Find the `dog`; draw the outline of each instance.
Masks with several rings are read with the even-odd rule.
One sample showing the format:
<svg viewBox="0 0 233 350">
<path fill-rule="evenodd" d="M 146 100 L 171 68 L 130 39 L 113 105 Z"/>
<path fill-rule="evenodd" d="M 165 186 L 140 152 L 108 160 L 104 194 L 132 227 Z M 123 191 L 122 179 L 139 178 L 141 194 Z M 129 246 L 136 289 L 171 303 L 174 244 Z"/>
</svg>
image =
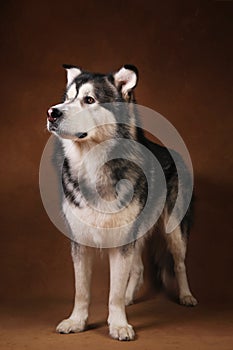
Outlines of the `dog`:
<svg viewBox="0 0 233 350">
<path fill-rule="evenodd" d="M 195 306 L 197 302 L 190 290 L 186 273 L 185 258 L 188 238 L 192 219 L 192 200 L 181 222 L 168 235 L 165 228 L 177 198 L 178 190 L 177 166 L 167 148 L 148 140 L 140 124 L 140 116 L 138 115 L 134 91 L 138 81 L 138 70 L 135 66 L 127 64 L 113 73 L 105 74 L 87 72 L 74 65 L 63 65 L 67 74 L 67 84 L 62 102 L 49 108 L 47 115 L 47 130 L 56 135 L 61 142 L 64 153 L 64 162 L 62 172 L 63 199 L 62 204 L 63 213 L 71 234 L 71 251 L 75 274 L 75 296 L 74 307 L 70 317 L 59 323 L 56 330 L 60 333 L 82 332 L 87 325 L 90 296 L 90 287 L 93 250 L 104 248 L 108 249 L 110 265 L 110 286 L 108 322 L 110 337 L 120 340 L 133 340 L 135 336 L 134 328 L 128 323 L 124 307 L 132 303 L 136 292 L 143 282 L 142 250 L 147 237 L 154 233 L 162 237 L 165 248 L 161 251 L 155 251 L 155 260 L 161 272 L 161 278 L 166 285 L 168 277 L 174 275 L 178 286 L 180 305 Z M 156 158 L 164 173 L 167 191 L 165 198 L 162 186 L 158 186 L 158 172 L 153 165 L 152 155 Z M 148 198 L 150 199 L 150 207 L 140 220 L 136 220 L 142 212 Z M 164 206 L 160 212 L 155 211 L 164 197 Z M 185 198 L 185 182 L 179 190 Z M 154 224 L 150 222 L 157 214 L 158 218 Z M 143 169 L 147 169 L 148 177 L 144 174 Z M 180 157 L 180 163 L 185 167 Z"/>
</svg>

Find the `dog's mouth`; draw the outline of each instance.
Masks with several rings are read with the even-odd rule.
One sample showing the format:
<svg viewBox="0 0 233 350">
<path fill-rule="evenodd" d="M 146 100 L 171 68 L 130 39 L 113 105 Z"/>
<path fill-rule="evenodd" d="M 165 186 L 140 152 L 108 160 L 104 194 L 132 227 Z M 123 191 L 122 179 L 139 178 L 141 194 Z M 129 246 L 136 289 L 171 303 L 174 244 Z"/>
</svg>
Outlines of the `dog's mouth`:
<svg viewBox="0 0 233 350">
<path fill-rule="evenodd" d="M 54 133 L 58 135 L 63 138 L 80 139 L 80 140 L 86 138 L 88 135 L 88 133 L 86 132 L 70 133 L 59 129 L 58 126 L 53 124 L 54 125 L 49 125 L 48 129 L 49 131 Z"/>
<path fill-rule="evenodd" d="M 57 126 L 53 125 L 49 125 L 48 129 L 50 132 L 53 131 L 57 131 Z"/>
</svg>

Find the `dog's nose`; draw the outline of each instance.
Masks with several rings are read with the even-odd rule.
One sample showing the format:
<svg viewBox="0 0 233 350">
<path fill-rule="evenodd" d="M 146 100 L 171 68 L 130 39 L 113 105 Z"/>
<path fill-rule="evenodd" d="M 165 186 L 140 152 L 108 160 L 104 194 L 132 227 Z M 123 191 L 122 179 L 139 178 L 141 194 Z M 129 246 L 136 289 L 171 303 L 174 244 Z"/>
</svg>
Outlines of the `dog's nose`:
<svg viewBox="0 0 233 350">
<path fill-rule="evenodd" d="M 61 117 L 63 113 L 57 108 L 50 108 L 47 113 L 48 117 L 48 120 L 51 122 L 55 122 L 57 119 Z"/>
</svg>

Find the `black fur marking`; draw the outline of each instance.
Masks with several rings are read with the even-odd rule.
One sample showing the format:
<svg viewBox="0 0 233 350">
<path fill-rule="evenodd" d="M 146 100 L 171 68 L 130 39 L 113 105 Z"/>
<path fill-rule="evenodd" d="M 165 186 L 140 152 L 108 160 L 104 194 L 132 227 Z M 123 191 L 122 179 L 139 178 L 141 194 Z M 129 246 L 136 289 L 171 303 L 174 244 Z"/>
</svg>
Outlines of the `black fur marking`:
<svg viewBox="0 0 233 350">
<path fill-rule="evenodd" d="M 99 73 L 91 73 L 86 71 L 82 71 L 74 80 L 75 85 L 76 84 L 77 96 L 79 92 L 80 87 L 84 84 L 88 82 L 93 84 L 95 96 L 99 103 L 104 104 L 115 102 L 126 102 L 122 95 L 120 88 L 115 86 L 115 83 L 113 74 L 107 74 L 107 75 Z M 133 71 L 138 75 L 137 68 L 132 65 L 125 65 L 124 67 Z M 81 69 L 79 67 L 71 65 L 66 64 L 62 66 L 66 69 L 75 68 Z M 135 102 L 133 93 L 129 91 L 129 95 L 128 97 L 129 101 Z M 67 94 L 67 90 L 63 96 L 62 101 L 65 101 Z M 102 106 L 108 109 L 107 105 Z"/>
<path fill-rule="evenodd" d="M 76 136 L 80 139 L 85 138 L 88 134 L 85 132 L 81 133 L 83 132 L 78 132 L 80 133 L 76 133 Z"/>
<path fill-rule="evenodd" d="M 75 241 L 72 241 L 71 239 L 71 253 L 72 257 L 77 257 L 80 252 L 80 244 Z"/>
<path fill-rule="evenodd" d="M 66 69 L 76 68 L 82 70 L 80 68 L 74 65 L 68 64 L 63 64 L 62 67 Z"/>
<path fill-rule="evenodd" d="M 80 201 L 78 201 L 75 195 L 76 194 L 80 191 L 79 188 L 79 184 L 77 180 L 72 178 L 70 171 L 70 168 L 69 163 L 67 158 L 65 158 L 63 166 L 62 179 L 62 185 L 65 196 L 69 201 L 71 203 L 78 207 L 80 207 Z M 68 189 L 68 185 L 71 185 L 73 189 L 72 190 Z"/>
<path fill-rule="evenodd" d="M 99 103 L 110 103 L 116 100 L 116 90 L 113 85 L 111 85 L 105 75 L 103 74 L 96 73 L 96 74 L 86 72 L 82 72 L 74 81 L 76 85 L 77 95 L 79 92 L 79 90 L 82 85 L 88 82 L 89 82 L 94 85 L 94 90 L 95 96 Z"/>
<path fill-rule="evenodd" d="M 112 74 L 109 74 L 106 76 L 109 82 L 113 85 L 115 85 L 114 80 L 114 78 Z"/>
<path fill-rule="evenodd" d="M 135 240 L 134 242 L 121 246 L 119 249 L 122 255 L 122 256 L 126 257 L 127 255 L 132 253 L 132 249 L 133 249 L 135 245 Z"/>
</svg>

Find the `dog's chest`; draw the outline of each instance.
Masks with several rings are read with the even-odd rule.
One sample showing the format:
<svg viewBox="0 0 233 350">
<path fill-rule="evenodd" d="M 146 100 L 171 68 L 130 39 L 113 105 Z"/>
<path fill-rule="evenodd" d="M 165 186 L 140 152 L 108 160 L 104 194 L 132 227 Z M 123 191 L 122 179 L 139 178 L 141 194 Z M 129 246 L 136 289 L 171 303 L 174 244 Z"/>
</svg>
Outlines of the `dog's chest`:
<svg viewBox="0 0 233 350">
<path fill-rule="evenodd" d="M 79 180 L 75 179 L 75 174 L 74 173 L 69 177 L 65 172 L 63 177 L 64 193 L 66 194 L 64 202 L 66 216 L 69 216 L 68 212 L 73 212 L 78 219 L 90 225 L 98 227 L 114 227 L 120 223 L 125 224 L 135 217 L 135 216 L 139 210 L 138 200 L 132 198 L 131 195 L 130 189 L 127 182 L 119 181 L 107 167 L 103 167 L 102 169 L 99 169 L 98 175 L 93 173 L 81 173 Z"/>
<path fill-rule="evenodd" d="M 112 175 L 108 172 L 104 172 L 103 174 L 99 173 L 99 177 L 94 176 L 91 181 L 90 177 L 83 177 L 76 187 L 70 182 L 65 183 L 72 189 L 71 193 L 66 196 L 63 201 L 63 211 L 72 233 L 72 238 L 78 242 L 85 245 L 104 247 L 122 245 L 131 229 L 134 222 L 140 211 L 140 204 L 135 197 L 127 203 L 127 186 L 121 185 L 116 186 L 116 181 Z"/>
</svg>

